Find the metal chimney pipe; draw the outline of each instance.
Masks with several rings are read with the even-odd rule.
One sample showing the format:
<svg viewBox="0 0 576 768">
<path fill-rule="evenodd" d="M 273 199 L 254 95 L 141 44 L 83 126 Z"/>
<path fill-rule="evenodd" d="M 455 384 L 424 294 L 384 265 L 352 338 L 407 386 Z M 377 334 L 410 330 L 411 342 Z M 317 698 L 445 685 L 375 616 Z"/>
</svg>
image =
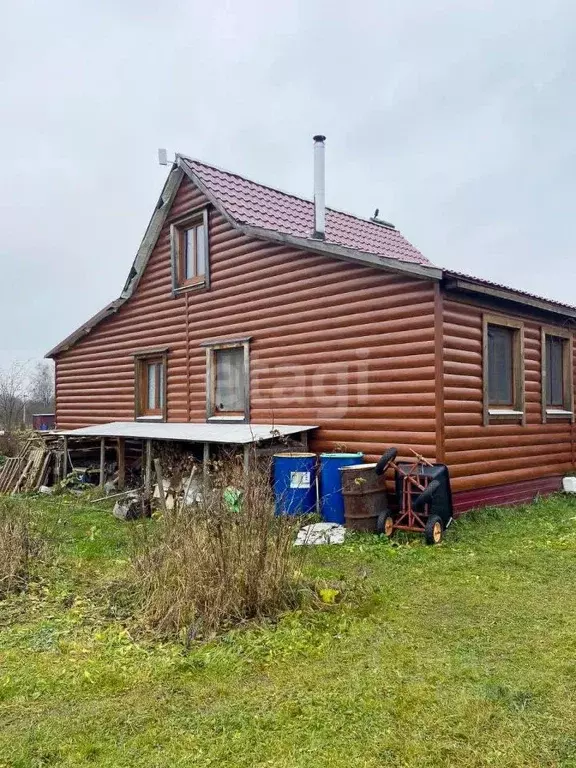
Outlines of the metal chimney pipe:
<svg viewBox="0 0 576 768">
<path fill-rule="evenodd" d="M 314 211 L 315 217 L 313 238 L 325 240 L 325 220 L 326 216 L 325 201 L 325 143 L 326 137 L 322 135 L 316 135 L 313 137 L 314 143 Z"/>
</svg>

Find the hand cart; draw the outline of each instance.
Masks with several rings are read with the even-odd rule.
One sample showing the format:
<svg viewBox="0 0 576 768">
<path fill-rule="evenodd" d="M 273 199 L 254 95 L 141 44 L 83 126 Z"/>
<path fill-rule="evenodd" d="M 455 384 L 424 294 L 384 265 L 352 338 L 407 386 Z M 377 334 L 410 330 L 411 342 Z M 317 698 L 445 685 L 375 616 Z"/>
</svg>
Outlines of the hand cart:
<svg viewBox="0 0 576 768">
<path fill-rule="evenodd" d="M 398 510 L 396 514 L 387 510 L 380 515 L 378 521 L 378 531 L 390 537 L 398 530 L 423 533 L 427 544 L 438 544 L 443 540 L 445 528 L 452 522 L 452 502 L 450 485 L 447 467 L 442 464 L 434 464 L 414 451 L 410 451 L 414 456 L 413 462 L 402 462 L 396 461 L 398 450 L 390 447 L 382 456 L 375 467 L 376 475 L 382 475 L 389 467 L 395 470 L 395 484 Z"/>
</svg>

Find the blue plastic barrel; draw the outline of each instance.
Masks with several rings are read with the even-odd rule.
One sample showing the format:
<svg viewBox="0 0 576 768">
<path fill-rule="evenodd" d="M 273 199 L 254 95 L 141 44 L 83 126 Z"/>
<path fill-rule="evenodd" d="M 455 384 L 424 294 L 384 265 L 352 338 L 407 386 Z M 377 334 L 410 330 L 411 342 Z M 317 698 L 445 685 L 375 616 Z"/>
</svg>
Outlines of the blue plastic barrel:
<svg viewBox="0 0 576 768">
<path fill-rule="evenodd" d="M 344 524 L 345 520 L 340 468 L 346 466 L 362 463 L 363 455 L 362 451 L 355 453 L 320 453 L 320 498 L 321 516 L 324 521 Z"/>
<path fill-rule="evenodd" d="M 277 515 L 286 514 L 290 515 L 309 514 L 316 511 L 316 453 L 284 453 L 274 455 L 273 472 L 273 481 L 275 501 L 275 511 Z"/>
</svg>

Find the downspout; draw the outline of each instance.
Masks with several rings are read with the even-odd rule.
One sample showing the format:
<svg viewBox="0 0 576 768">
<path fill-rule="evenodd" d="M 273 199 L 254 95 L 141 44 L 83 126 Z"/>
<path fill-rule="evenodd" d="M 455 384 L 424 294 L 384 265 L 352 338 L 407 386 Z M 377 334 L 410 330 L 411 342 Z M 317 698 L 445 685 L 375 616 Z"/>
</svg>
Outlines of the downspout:
<svg viewBox="0 0 576 768">
<path fill-rule="evenodd" d="M 190 333 L 189 310 L 189 293 L 186 291 L 185 298 L 186 326 L 186 399 L 187 421 L 191 422 L 191 408 L 190 385 Z"/>
<path fill-rule="evenodd" d="M 445 464 L 445 423 L 444 380 L 444 301 L 441 284 L 437 282 L 434 286 L 434 348 L 435 370 L 435 442 L 436 462 Z"/>
</svg>

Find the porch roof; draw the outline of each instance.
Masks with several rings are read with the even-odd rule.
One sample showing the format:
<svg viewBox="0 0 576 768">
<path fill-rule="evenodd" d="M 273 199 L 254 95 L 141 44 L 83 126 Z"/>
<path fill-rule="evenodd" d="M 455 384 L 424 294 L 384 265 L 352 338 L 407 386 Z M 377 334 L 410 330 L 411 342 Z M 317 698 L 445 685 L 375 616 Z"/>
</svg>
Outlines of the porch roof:
<svg viewBox="0 0 576 768">
<path fill-rule="evenodd" d="M 201 443 L 240 444 L 246 445 L 257 442 L 309 431 L 318 427 L 314 426 L 218 422 L 194 423 L 176 423 L 140 421 L 112 422 L 71 430 L 58 430 L 57 434 L 75 437 L 114 437 L 182 441 Z"/>
</svg>

